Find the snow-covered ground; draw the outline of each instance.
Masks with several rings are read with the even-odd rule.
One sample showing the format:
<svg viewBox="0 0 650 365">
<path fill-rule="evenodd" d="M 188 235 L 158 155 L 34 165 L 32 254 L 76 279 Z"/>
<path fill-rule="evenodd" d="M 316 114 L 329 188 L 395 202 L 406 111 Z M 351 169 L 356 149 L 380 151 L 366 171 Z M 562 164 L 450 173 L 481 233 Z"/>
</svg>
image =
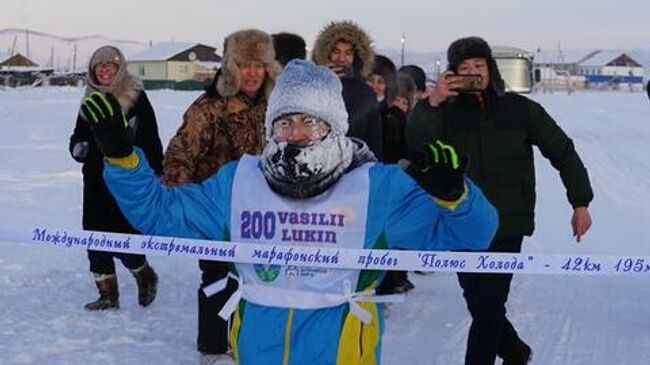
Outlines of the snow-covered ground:
<svg viewBox="0 0 650 365">
<path fill-rule="evenodd" d="M 161 276 L 159 297 L 151 307 L 143 310 L 136 304 L 134 279 L 118 264 L 122 309 L 116 312 L 90 313 L 83 310 L 83 304 L 97 295 L 82 251 L 71 251 L 0 241 L 0 364 L 140 364 L 170 365 L 199 363 L 194 346 L 196 334 L 196 288 L 200 279 L 196 262 L 180 258 L 152 257 L 151 261 Z M 644 93 L 579 93 L 571 94 L 534 94 L 573 139 L 588 168 L 596 196 L 591 208 L 594 226 L 581 244 L 573 243 L 569 226 L 570 210 L 559 177 L 541 155 L 537 155 L 537 179 L 538 201 L 536 235 L 526 241 L 525 251 L 541 253 L 585 253 L 650 256 L 650 231 L 643 225 L 650 221 L 650 105 Z M 583 277 L 520 275 L 514 280 L 508 306 L 510 319 L 534 349 L 533 365 L 644 365 L 650 363 L 650 287 L 647 277 Z M 35 223 L 79 228 L 81 208 L 81 167 L 68 156 L 67 145 L 82 93 L 80 89 L 46 89 L 0 90 L 0 231 Z M 393 306 L 384 340 L 384 365 L 412 364 L 433 365 L 462 364 L 469 319 L 454 275 L 437 273 L 429 276 L 411 275 L 416 287 L 403 304 Z M 149 93 L 157 115 L 164 146 L 180 123 L 182 112 L 199 93 L 193 92 L 154 91 Z"/>
</svg>

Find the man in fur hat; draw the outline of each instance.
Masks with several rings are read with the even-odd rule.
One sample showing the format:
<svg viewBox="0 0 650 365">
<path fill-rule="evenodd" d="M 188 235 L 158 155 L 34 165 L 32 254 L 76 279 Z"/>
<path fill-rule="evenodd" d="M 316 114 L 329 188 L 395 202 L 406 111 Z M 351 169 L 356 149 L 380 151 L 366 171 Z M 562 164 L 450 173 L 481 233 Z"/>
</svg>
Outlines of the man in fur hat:
<svg viewBox="0 0 650 365">
<path fill-rule="evenodd" d="M 268 98 L 281 67 L 276 61 L 272 37 L 263 31 L 250 29 L 236 32 L 225 38 L 223 64 L 210 88 L 194 102 L 184 114 L 183 123 L 168 145 L 163 163 L 163 182 L 169 186 L 176 186 L 188 183 L 199 183 L 212 175 L 224 164 L 245 154 L 260 154 L 265 145 L 264 114 Z M 236 283 L 231 280 L 225 290 L 215 294 L 210 291 L 210 285 L 226 277 L 230 267 L 224 263 L 200 260 L 199 265 L 202 272 L 202 282 L 198 292 L 198 325 L 197 348 L 203 355 L 202 364 L 211 364 L 224 357 L 228 349 L 227 321 L 218 316 L 219 311 L 235 289 Z"/>
<path fill-rule="evenodd" d="M 149 234 L 235 241 L 242 245 L 253 243 L 283 246 L 282 230 L 312 231 L 327 229 L 337 237 L 333 242 L 315 242 L 300 234 L 293 234 L 291 244 L 347 249 L 379 248 L 432 250 L 485 249 L 489 243 L 498 225 L 496 212 L 478 188 L 464 176 L 467 160 L 456 155 L 454 148 L 439 141 L 429 145 L 430 156 L 423 164 L 408 169 L 406 173 L 397 166 L 379 164 L 362 141 L 347 137 L 348 117 L 341 94 L 341 82 L 331 70 L 304 60 L 293 60 L 286 66 L 270 96 L 265 119 L 267 144 L 261 156 L 247 155 L 222 167 L 219 172 L 204 182 L 169 189 L 162 186 L 151 170 L 139 149 L 133 149 L 125 137 L 118 106 L 111 95 L 92 95 L 86 103 L 88 110 L 104 116 L 95 126 L 95 134 L 107 159 L 106 181 L 129 220 Z M 242 300 L 236 308 L 231 332 L 235 359 L 239 365 L 287 365 L 380 364 L 383 313 L 372 293 L 383 273 L 378 271 L 342 270 L 324 268 L 286 267 L 235 263 L 242 285 Z M 304 217 L 339 211 L 340 222 L 324 227 L 320 221 L 283 222 L 282 213 Z M 259 233 L 250 220 L 262 215 L 269 226 Z"/>
<path fill-rule="evenodd" d="M 359 138 L 364 141 L 379 160 L 383 160 L 383 144 L 380 112 L 376 98 L 372 90 L 365 82 L 365 78 L 369 76 L 373 68 L 374 56 L 371 39 L 367 33 L 352 21 L 336 21 L 325 26 L 318 35 L 312 51 L 312 59 L 316 64 L 329 66 L 340 78 L 343 85 L 343 97 L 349 117 L 350 128 L 347 136 Z"/>
<path fill-rule="evenodd" d="M 504 92 L 504 84 L 489 46 L 483 39 L 475 37 L 457 39 L 448 48 L 449 71 L 443 73 L 428 98 L 419 102 L 410 115 L 407 127 L 407 142 L 412 150 L 421 151 L 424 143 L 433 139 L 446 139 L 472 158 L 468 173 L 482 188 L 499 213 L 499 229 L 490 247 L 492 252 L 521 252 L 523 237 L 532 235 L 534 226 L 535 184 L 533 146 L 537 146 L 543 154 L 559 172 L 573 210 L 571 228 L 578 243 L 592 225 L 588 207 L 593 195 L 587 172 L 575 149 L 572 141 L 539 104 L 521 95 Z M 519 336 L 506 316 L 506 303 L 512 278 L 512 274 L 475 274 L 459 273 L 458 278 L 473 321 L 469 332 L 465 364 L 470 365 L 493 365 L 497 355 L 502 358 L 505 365 L 524 365 L 530 360 L 531 349 Z M 481 75 L 481 90 L 463 91 L 460 75 Z"/>
<path fill-rule="evenodd" d="M 128 72 L 124 56 L 118 48 L 111 46 L 104 46 L 97 49 L 91 57 L 86 77 L 86 97 L 94 92 L 110 93 L 115 96 L 128 121 L 128 131 L 135 145 L 142 148 L 149 163 L 157 174 L 161 174 L 163 153 L 154 111 L 143 88 L 141 80 Z M 70 138 L 69 149 L 72 157 L 78 162 L 83 164 L 83 208 L 82 227 L 87 230 L 114 232 L 137 233 L 122 214 L 112 196 L 106 187 L 102 177 L 103 159 L 96 142 L 92 135 L 90 121 L 79 111 L 74 131 Z M 99 292 L 99 299 L 84 305 L 87 310 L 119 309 L 119 292 L 114 259 L 119 259 L 133 274 L 137 281 L 139 305 L 149 306 L 156 297 L 158 277 L 144 255 L 127 254 L 88 250 L 90 269 Z"/>
</svg>

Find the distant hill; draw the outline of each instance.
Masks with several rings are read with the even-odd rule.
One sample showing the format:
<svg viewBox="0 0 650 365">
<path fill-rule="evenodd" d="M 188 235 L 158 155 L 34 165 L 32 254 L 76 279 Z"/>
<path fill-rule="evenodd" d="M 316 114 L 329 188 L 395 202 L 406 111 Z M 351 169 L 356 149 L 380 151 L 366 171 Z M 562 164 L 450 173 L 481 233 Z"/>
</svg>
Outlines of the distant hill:
<svg viewBox="0 0 650 365">
<path fill-rule="evenodd" d="M 99 47 L 107 44 L 116 46 L 124 52 L 127 58 L 131 54 L 138 52 L 148 47 L 146 43 L 124 40 L 115 40 L 99 35 L 93 35 L 71 38 L 65 38 L 50 34 L 22 29 L 10 28 L 0 30 L 0 54 L 10 54 L 13 48 L 14 53 L 20 53 L 30 58 L 41 66 L 46 67 L 53 67 L 58 71 L 85 71 L 92 52 Z M 75 57 L 75 45 L 76 47 L 76 60 Z"/>
<path fill-rule="evenodd" d="M 22 29 L 10 28 L 0 30 L 0 54 L 7 54 L 11 52 L 15 41 L 14 53 L 20 52 L 42 66 L 54 67 L 58 71 L 72 71 L 74 66 L 75 71 L 85 71 L 89 57 L 96 48 L 107 44 L 114 45 L 121 49 L 127 57 L 148 47 L 146 43 L 127 40 L 117 40 L 98 35 L 67 38 L 45 33 Z M 416 64 L 423 68 L 430 78 L 435 78 L 438 71 L 436 61 L 440 61 L 440 71 L 444 71 L 446 66 L 446 51 L 417 52 L 405 51 L 404 58 L 404 64 Z M 621 50 L 645 66 L 646 75 L 650 75 L 650 49 L 638 49 L 622 50 L 615 48 L 611 50 Z M 377 53 L 385 55 L 392 59 L 398 68 L 401 64 L 401 50 L 397 48 L 377 47 Z M 591 50 L 563 50 L 565 58 L 579 57 L 588 54 Z M 536 59 L 540 60 L 544 59 L 553 60 L 557 59 L 557 52 L 548 51 L 536 55 Z M 27 45 L 29 41 L 29 52 L 27 52 Z M 75 45 L 76 47 L 76 61 L 75 58 Z"/>
</svg>

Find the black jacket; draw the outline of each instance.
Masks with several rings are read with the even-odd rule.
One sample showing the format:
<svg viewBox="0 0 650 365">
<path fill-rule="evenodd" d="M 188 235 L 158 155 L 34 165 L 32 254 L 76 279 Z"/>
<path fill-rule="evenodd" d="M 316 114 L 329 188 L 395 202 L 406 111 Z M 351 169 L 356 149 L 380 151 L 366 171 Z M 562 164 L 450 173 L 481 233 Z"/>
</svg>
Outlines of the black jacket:
<svg viewBox="0 0 650 365">
<path fill-rule="evenodd" d="M 383 161 L 383 145 L 381 121 L 379 106 L 374 93 L 361 77 L 343 77 L 341 80 L 343 88 L 342 94 L 349 117 L 349 130 L 347 134 L 350 137 L 355 137 L 364 141 L 375 155 L 379 161 Z"/>
<path fill-rule="evenodd" d="M 434 108 L 425 100 L 418 102 L 409 117 L 406 134 L 409 147 L 420 151 L 424 143 L 440 139 L 448 141 L 463 153 L 470 155 L 468 174 L 483 190 L 490 201 L 499 211 L 499 228 L 497 234 L 498 239 L 532 234 L 534 227 L 535 187 L 535 174 L 533 156 L 533 146 L 537 146 L 541 152 L 559 172 L 567 193 L 568 200 L 573 207 L 588 206 L 593 196 L 587 172 L 575 149 L 572 141 L 539 104 L 518 94 L 508 93 L 500 97 L 490 92 L 484 93 L 485 101 L 481 104 L 476 96 L 463 94 Z"/>
<path fill-rule="evenodd" d="M 83 175 L 83 217 L 82 221 L 83 229 L 131 233 L 138 233 L 128 222 L 119 209 L 114 199 L 108 190 L 103 180 L 103 169 L 104 163 L 103 158 L 94 138 L 88 122 L 80 111 L 74 131 L 70 138 L 69 149 L 72 156 L 78 161 L 83 163 L 82 171 Z M 132 108 L 125 113 L 132 133 L 134 133 L 134 145 L 140 147 L 144 152 L 149 163 L 158 176 L 162 170 L 163 149 L 158 133 L 158 129 L 154 112 L 145 92 L 141 90 Z M 83 142 L 88 142 L 88 150 L 85 158 L 75 157 L 73 151 L 76 145 Z"/>
<path fill-rule="evenodd" d="M 408 159 L 408 147 L 405 138 L 405 132 L 407 121 L 407 114 L 394 105 L 385 109 L 382 113 L 383 155 L 384 153 L 384 158 L 383 162 L 388 163 L 396 163 L 401 159 Z"/>
</svg>

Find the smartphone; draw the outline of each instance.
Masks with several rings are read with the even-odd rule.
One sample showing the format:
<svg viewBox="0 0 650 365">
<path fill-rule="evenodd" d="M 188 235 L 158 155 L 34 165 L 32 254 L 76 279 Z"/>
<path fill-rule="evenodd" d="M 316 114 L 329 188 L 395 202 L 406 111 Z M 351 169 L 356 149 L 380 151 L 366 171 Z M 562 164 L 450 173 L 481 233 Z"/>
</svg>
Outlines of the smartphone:
<svg viewBox="0 0 650 365">
<path fill-rule="evenodd" d="M 454 77 L 460 85 L 452 90 L 454 91 L 461 92 L 477 92 L 482 91 L 483 87 L 482 82 L 482 78 L 480 75 L 476 75 L 472 74 L 473 75 L 451 75 L 448 77 Z"/>
</svg>

